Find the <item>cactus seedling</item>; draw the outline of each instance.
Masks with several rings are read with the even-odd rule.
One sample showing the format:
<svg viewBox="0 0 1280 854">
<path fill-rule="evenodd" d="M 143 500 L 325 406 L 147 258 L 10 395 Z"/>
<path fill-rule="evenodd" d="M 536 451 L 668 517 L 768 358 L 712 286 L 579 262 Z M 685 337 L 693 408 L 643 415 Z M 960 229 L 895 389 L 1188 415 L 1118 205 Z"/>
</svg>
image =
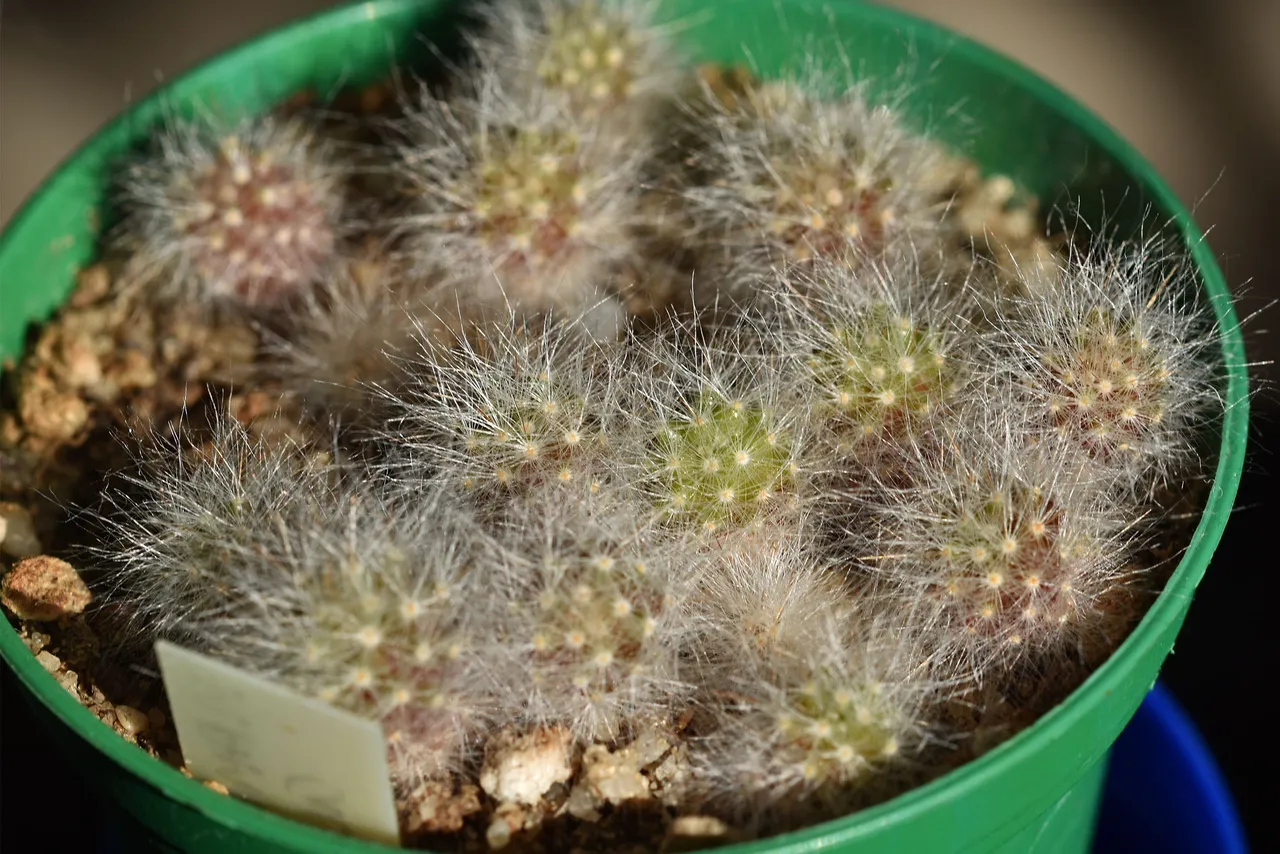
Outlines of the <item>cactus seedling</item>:
<svg viewBox="0 0 1280 854">
<path fill-rule="evenodd" d="M 328 467 L 327 456 L 296 447 L 269 444 L 254 438 L 236 420 L 224 415 L 215 421 L 210 439 L 200 444 L 185 429 L 154 437 L 140 452 L 137 471 L 120 476 L 120 487 L 107 491 L 105 498 L 114 512 L 104 518 L 105 546 L 95 551 L 111 569 L 114 597 L 134 618 L 130 640 L 148 645 L 157 635 L 185 642 L 202 638 L 202 619 L 244 605 L 237 579 L 253 565 L 256 548 L 276 535 L 271 519 L 286 516 L 320 498 L 329 490 L 336 471 Z"/>
<path fill-rule="evenodd" d="M 525 705 L 533 720 L 568 726 L 582 739 L 612 739 L 643 718 L 670 713 L 673 702 L 690 690 L 677 677 L 681 637 L 689 628 L 680 613 L 696 567 L 687 560 L 677 566 L 678 555 L 695 560 L 695 552 L 683 553 L 676 541 L 665 540 L 647 521 L 651 514 L 632 504 L 624 487 L 611 486 L 599 492 L 585 487 L 566 493 L 539 491 L 511 506 L 500 541 L 511 584 L 506 638 L 517 674 L 513 690 L 528 692 L 528 698 L 513 697 L 513 706 Z"/>
<path fill-rule="evenodd" d="M 584 120 L 602 120 L 602 126 L 621 132 L 631 129 L 649 133 L 653 129 L 643 124 L 663 97 L 672 93 L 680 79 L 681 61 L 663 28 L 654 23 L 654 4 L 648 0 L 605 2 L 598 0 L 536 0 L 501 4 L 491 22 L 487 36 L 478 40 L 481 55 L 490 65 L 501 68 L 508 85 L 517 91 L 522 87 L 537 86 L 563 104 L 569 113 Z"/>
<path fill-rule="evenodd" d="M 456 768 L 490 704 L 477 651 L 485 634 L 485 608 L 458 608 L 475 578 L 469 575 L 479 536 L 462 512 L 445 507 L 442 495 L 429 496 L 411 510 L 393 507 L 371 495 L 340 496 L 303 523 L 281 528 L 276 550 L 268 555 L 298 588 L 276 590 L 269 569 L 254 588 L 252 579 L 243 582 L 250 591 L 294 602 L 290 612 L 262 614 L 276 625 L 260 634 L 259 641 L 289 653 L 272 675 L 325 701 L 383 723 L 397 778 L 408 783 Z M 243 663 L 263 672 L 261 658 Z"/>
<path fill-rule="evenodd" d="M 646 471 L 642 483 L 656 505 L 676 527 L 696 527 L 708 533 L 762 524 L 769 514 L 794 509 L 802 428 L 782 404 L 784 375 L 766 353 L 764 339 L 752 319 L 744 315 L 739 325 L 705 335 L 691 323 L 674 321 L 653 334 L 633 332 L 627 392 L 635 396 L 623 402 L 641 446 L 628 450 Z"/>
<path fill-rule="evenodd" d="M 659 471 L 661 503 L 675 519 L 696 523 L 708 531 L 746 524 L 780 499 L 779 493 L 788 489 L 796 472 L 791 437 L 771 412 L 740 398 L 727 398 L 712 392 L 700 396 L 687 414 L 668 423 L 656 438 L 653 459 Z"/>
<path fill-rule="evenodd" d="M 962 386 L 963 371 L 956 331 L 967 310 L 960 301 L 946 296 L 943 281 L 923 279 L 918 263 L 882 264 L 874 261 L 862 264 L 820 262 L 803 273 L 797 270 L 781 276 L 773 291 L 784 318 L 779 346 L 797 346 L 808 371 L 802 394 L 815 398 L 807 404 L 827 445 L 841 452 L 861 446 L 878 450 L 884 444 L 917 440 L 928 431 Z"/>
<path fill-rule="evenodd" d="M 736 662 L 733 676 L 715 685 L 737 701 L 721 704 L 717 711 L 718 729 L 694 747 L 698 779 L 713 806 L 768 824 L 792 825 L 806 813 L 805 806 L 821 810 L 876 798 L 887 775 L 922 747 L 927 730 L 920 720 L 935 684 L 928 681 L 920 661 L 905 660 L 907 646 L 882 630 L 871 632 L 866 625 L 825 615 L 818 618 L 826 633 L 821 641 L 802 650 L 791 662 Z"/>
<path fill-rule="evenodd" d="M 768 269 L 815 258 L 845 258 L 851 252 L 877 259 L 906 246 L 923 253 L 940 244 L 939 215 L 932 196 L 920 188 L 935 156 L 934 149 L 902 128 L 891 110 L 870 107 L 855 88 L 832 100 L 820 100 L 796 82 L 770 82 L 747 90 L 742 107 L 717 115 L 700 159 L 707 173 L 704 184 L 684 191 L 691 221 L 700 221 L 706 239 L 724 247 L 725 258 L 744 281 L 735 286 L 743 292 Z"/>
<path fill-rule="evenodd" d="M 605 153 L 594 130 L 576 125 L 545 99 L 515 105 L 491 75 L 482 80 L 475 95 L 460 96 L 447 104 L 425 93 L 406 124 L 409 140 L 400 148 L 400 169 L 416 199 L 417 210 L 401 222 L 415 269 L 443 279 L 442 286 L 464 296 L 467 302 L 502 310 L 509 306 L 532 315 L 553 310 L 577 316 L 607 296 L 601 286 L 610 267 L 633 251 L 626 234 L 635 209 L 640 151 Z"/>
<path fill-rule="evenodd" d="M 459 336 L 451 348 L 426 340 L 420 341 L 425 359 L 408 367 L 412 380 L 401 390 L 385 395 L 392 413 L 386 436 L 392 444 L 410 452 L 416 458 L 396 468 L 402 475 L 421 471 L 423 461 L 443 471 L 476 496 L 502 501 L 501 496 L 542 484 L 585 485 L 600 474 L 601 462 L 621 419 L 616 403 L 614 381 L 603 353 L 612 345 L 598 345 L 570 324 L 543 323 L 535 327 L 524 326 L 511 315 L 505 325 L 491 324 L 481 328 L 475 341 Z"/>
<path fill-rule="evenodd" d="M 134 273 L 164 296 L 199 302 L 238 305 L 253 310 L 268 309 L 304 293 L 334 262 L 342 233 L 343 173 L 329 147 L 299 120 L 267 117 L 250 120 L 225 131 L 200 123 L 176 123 L 159 137 L 159 151 L 124 172 L 122 202 L 126 212 L 120 239 L 133 253 Z"/>
<path fill-rule="evenodd" d="M 825 392 L 828 400 L 853 427 L 858 436 L 874 437 L 904 429 L 909 418 L 928 415 L 950 392 L 950 367 L 938 336 L 883 304 L 872 305 L 855 323 L 830 329 L 832 346 L 811 356 L 808 361 L 814 380 Z"/>
<path fill-rule="evenodd" d="M 1028 440 L 1057 436 L 1082 452 L 1087 464 L 1120 472 L 1131 484 L 1154 484 L 1192 459 L 1193 427 L 1217 398 L 1205 353 L 1218 338 L 1203 310 L 1185 295 L 1190 292 L 1174 268 L 1165 271 L 1150 245 L 1091 257 L 1075 257 L 1059 271 L 1056 288 L 1022 298 L 1008 298 L 1002 329 L 992 336 L 994 369 L 1010 373 L 1027 398 Z"/>
<path fill-rule="evenodd" d="M 445 344 L 454 340 L 463 321 L 433 309 L 428 286 L 414 282 L 401 282 L 385 262 L 359 261 L 327 275 L 288 320 L 283 334 L 269 333 L 266 348 L 273 358 L 272 370 L 284 380 L 285 389 L 297 394 L 308 412 L 318 419 L 373 421 L 380 413 L 375 404 L 380 396 L 408 382 L 402 369 L 413 353 L 419 338 Z"/>
<path fill-rule="evenodd" d="M 711 629 L 708 640 L 702 644 L 707 655 L 715 661 L 734 661 L 746 650 L 763 662 L 794 658 L 823 641 L 826 621 L 835 613 L 853 608 L 853 600 L 841 574 L 819 563 L 821 552 L 819 545 L 803 534 L 805 526 L 800 520 L 782 531 L 768 530 L 741 532 L 736 536 L 722 539 L 709 548 L 694 601 L 701 619 Z"/>
<path fill-rule="evenodd" d="M 902 728 L 901 711 L 888 702 L 882 682 L 842 679 L 834 674 L 819 672 L 813 678 L 782 697 L 776 720 L 778 735 L 800 764 L 801 775 L 808 782 L 831 781 L 843 782 L 860 776 L 870 766 L 893 758 L 902 747 L 897 732 Z"/>
<path fill-rule="evenodd" d="M 1085 481 L 1070 465 L 1070 456 L 1051 448 L 1028 452 L 972 436 L 949 437 L 950 446 L 917 461 L 915 482 L 909 488 L 885 490 L 874 508 L 875 537 L 866 560 L 909 619 L 926 625 L 938 648 L 948 651 L 963 675 L 980 676 L 989 667 L 1005 671 L 1026 655 L 1043 659 L 1065 658 L 1106 619 L 1097 606 L 1123 579 L 1126 559 L 1133 546 L 1123 521 L 1134 518 L 1110 491 L 1111 480 Z"/>
</svg>

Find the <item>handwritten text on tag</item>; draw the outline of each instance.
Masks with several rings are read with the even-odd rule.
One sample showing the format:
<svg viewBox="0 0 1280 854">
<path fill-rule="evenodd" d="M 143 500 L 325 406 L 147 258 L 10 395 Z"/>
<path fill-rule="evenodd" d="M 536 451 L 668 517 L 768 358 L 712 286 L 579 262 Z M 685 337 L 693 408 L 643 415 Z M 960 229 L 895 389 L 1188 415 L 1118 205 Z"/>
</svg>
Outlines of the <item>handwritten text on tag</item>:
<svg viewBox="0 0 1280 854">
<path fill-rule="evenodd" d="M 398 827 L 387 762 L 386 745 L 380 726 L 215 660 L 161 640 L 155 646 L 186 765 L 196 776 L 225 784 L 232 793 L 302 820 L 348 834 L 398 845 Z"/>
</svg>

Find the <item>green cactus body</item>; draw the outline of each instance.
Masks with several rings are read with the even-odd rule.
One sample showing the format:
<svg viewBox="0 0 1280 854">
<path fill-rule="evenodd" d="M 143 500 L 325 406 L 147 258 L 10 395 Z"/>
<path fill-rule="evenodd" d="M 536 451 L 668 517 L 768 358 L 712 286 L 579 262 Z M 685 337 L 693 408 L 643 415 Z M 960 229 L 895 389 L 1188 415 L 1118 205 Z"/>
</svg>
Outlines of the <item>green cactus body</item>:
<svg viewBox="0 0 1280 854">
<path fill-rule="evenodd" d="M 1136 322 L 1120 320 L 1099 307 L 1089 311 L 1071 336 L 1071 347 L 1043 354 L 1042 362 L 1053 380 L 1046 394 L 1049 419 L 1060 433 L 1086 447 L 1100 457 L 1137 452 L 1144 435 L 1162 420 L 1164 397 L 1170 375 L 1164 360 Z"/>
<path fill-rule="evenodd" d="M 926 417 L 950 397 L 955 387 L 955 369 L 948 360 L 939 337 L 881 303 L 867 311 L 856 325 L 831 329 L 828 346 L 811 356 L 808 361 L 812 376 L 825 397 L 830 409 L 838 413 L 840 421 L 854 431 L 856 439 L 871 439 L 895 435 L 907 429 L 911 420 Z"/>
<path fill-rule="evenodd" d="M 940 590 L 936 591 L 955 611 L 956 619 L 968 634 L 1016 645 L 1053 635 L 1074 616 L 1077 606 L 1074 576 L 1076 568 L 1087 564 L 1089 539 L 1071 534 L 1061 508 L 1045 490 L 1016 483 L 993 490 L 975 511 L 964 513 L 950 523 L 934 554 L 946 570 Z"/>
<path fill-rule="evenodd" d="M 861 775 L 870 768 L 895 756 L 901 748 L 897 734 L 902 727 L 896 711 L 884 695 L 883 687 L 876 683 L 840 680 L 821 674 L 788 696 L 787 708 L 776 717 L 783 750 L 793 753 L 802 765 L 803 778 L 811 785 L 847 782 Z"/>
<path fill-rule="evenodd" d="M 567 94 L 574 111 L 592 115 L 623 103 L 633 95 L 637 80 L 649 70 L 642 65 L 647 57 L 635 30 L 622 16 L 615 14 L 595 0 L 587 0 L 577 3 L 561 3 L 547 13 L 547 36 L 543 53 L 537 62 L 536 73 L 545 86 Z"/>
<path fill-rule="evenodd" d="M 659 438 L 655 459 L 660 466 L 663 484 L 662 504 L 675 516 L 713 531 L 725 525 L 742 525 L 757 517 L 792 481 L 795 471 L 790 437 L 775 424 L 770 413 L 745 402 L 707 394 L 687 419 L 670 425 Z"/>
</svg>

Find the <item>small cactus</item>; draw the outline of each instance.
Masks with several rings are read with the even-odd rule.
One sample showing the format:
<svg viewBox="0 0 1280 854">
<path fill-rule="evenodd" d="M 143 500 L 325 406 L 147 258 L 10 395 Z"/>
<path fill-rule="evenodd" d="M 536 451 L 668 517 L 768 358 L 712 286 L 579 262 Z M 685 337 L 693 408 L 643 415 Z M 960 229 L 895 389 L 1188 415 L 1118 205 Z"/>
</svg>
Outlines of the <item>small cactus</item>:
<svg viewBox="0 0 1280 854">
<path fill-rule="evenodd" d="M 865 544 L 864 561 L 907 623 L 925 626 L 937 649 L 945 650 L 963 675 L 979 677 L 989 668 L 1005 672 L 1025 657 L 1042 661 L 1068 657 L 1106 619 L 1098 606 L 1123 580 L 1134 537 L 1124 522 L 1137 516 L 1115 496 L 1111 479 L 1087 481 L 1071 469 L 1069 455 L 1048 448 L 1030 452 L 982 438 L 980 426 L 968 434 L 955 431 L 929 453 L 915 448 L 914 481 L 909 487 L 883 490 L 872 503 L 872 538 Z"/>
<path fill-rule="evenodd" d="M 206 123 L 175 123 L 158 139 L 158 151 L 124 172 L 121 202 L 126 213 L 118 239 L 132 254 L 133 275 L 163 296 L 197 302 L 239 306 L 261 312 L 302 295 L 330 269 L 339 252 L 343 231 L 344 171 L 331 148 L 299 119 L 280 119 L 267 116 L 225 130 Z"/>
<path fill-rule="evenodd" d="M 499 539 L 505 571 L 510 575 L 505 636 L 517 675 L 507 683 L 527 696 L 512 697 L 509 707 L 524 707 L 533 720 L 567 726 L 581 739 L 613 739 L 641 719 L 671 713 L 675 702 L 691 690 L 678 677 L 678 658 L 689 621 L 681 616 L 691 579 L 696 577 L 696 557 L 665 538 L 649 522 L 650 515 L 630 501 L 625 490 L 615 486 L 602 491 L 583 488 L 564 493 L 540 491 L 510 507 Z"/>
<path fill-rule="evenodd" d="M 326 454 L 288 445 L 271 444 L 255 438 L 233 418 L 220 414 L 207 441 L 185 426 L 139 439 L 136 470 L 120 474 L 104 494 L 104 545 L 94 553 L 110 568 L 112 598 L 133 616 L 129 641 L 149 645 L 158 635 L 182 642 L 200 639 L 200 621 L 240 600 L 237 579 L 250 568 L 256 548 L 276 535 L 273 518 L 286 516 L 309 503 L 322 500 L 337 473 Z"/>
<path fill-rule="evenodd" d="M 277 549 L 270 555 L 298 588 L 273 590 L 281 582 L 264 573 L 255 592 L 294 599 L 293 613 L 261 615 L 277 623 L 259 636 L 272 648 L 289 651 L 272 675 L 304 692 L 384 724 L 396 779 L 409 783 L 459 768 L 492 702 L 477 655 L 488 626 L 484 609 L 458 606 L 472 599 L 468 592 L 477 578 L 469 573 L 479 537 L 463 513 L 445 508 L 440 495 L 418 503 L 411 511 L 389 506 L 373 495 L 340 496 L 311 519 L 281 530 Z M 270 671 L 259 652 L 241 663 L 259 672 Z"/>
<path fill-rule="evenodd" d="M 562 103 L 570 114 L 585 121 L 599 121 L 603 129 L 616 131 L 620 141 L 627 131 L 652 132 L 645 124 L 665 98 L 671 96 L 681 78 L 682 60 L 664 29 L 654 23 L 655 4 L 647 0 L 604 1 L 600 0 L 538 0 L 501 4 L 494 13 L 486 35 L 476 40 L 483 62 L 501 69 L 507 86 L 517 91 L 534 87 Z"/>
<path fill-rule="evenodd" d="M 940 244 L 938 203 L 919 187 L 935 156 L 935 150 L 902 128 L 892 110 L 870 107 L 856 88 L 832 100 L 821 100 L 798 82 L 769 82 L 747 90 L 741 107 L 723 110 L 712 122 L 700 161 L 705 174 L 702 184 L 684 191 L 690 223 L 696 223 L 708 244 L 704 252 L 706 262 L 730 271 L 728 282 L 731 294 L 747 296 L 765 270 L 818 258 L 841 259 L 853 252 L 868 258 L 883 258 L 907 247 L 926 255 Z"/>
<path fill-rule="evenodd" d="M 507 306 L 531 314 L 553 311 L 575 317 L 611 296 L 604 288 L 608 271 L 634 251 L 625 235 L 635 213 L 640 151 L 603 153 L 594 130 L 577 126 L 545 99 L 515 105 L 492 77 L 486 77 L 473 95 L 461 95 L 446 103 L 425 92 L 405 124 L 407 141 L 400 147 L 400 170 L 417 208 L 400 222 L 412 268 L 423 274 L 442 277 L 441 287 L 473 304 L 495 308 L 500 318 Z"/>
<path fill-rule="evenodd" d="M 744 314 L 736 326 L 706 334 L 690 323 L 674 320 L 652 333 L 636 331 L 631 335 L 623 407 L 633 423 L 631 434 L 640 446 L 625 448 L 619 457 L 632 459 L 652 500 L 675 528 L 698 528 L 708 533 L 753 527 L 794 512 L 800 492 L 799 450 L 804 444 L 804 424 L 784 402 L 785 373 L 769 353 L 767 337 L 754 319 Z"/>
<path fill-rule="evenodd" d="M 1080 451 L 1085 459 L 1081 464 L 1119 472 L 1132 484 L 1150 487 L 1194 461 L 1194 428 L 1218 399 L 1207 355 L 1219 338 L 1203 306 L 1195 302 L 1187 285 L 1152 246 L 1140 246 L 1089 257 L 1077 256 L 1060 269 L 1055 288 L 1003 301 L 1001 328 L 989 337 L 991 369 L 1023 391 L 1028 442 L 1057 437 Z"/>
<path fill-rule="evenodd" d="M 834 449 L 840 457 L 858 456 L 868 465 L 886 446 L 917 441 L 929 433 L 964 386 L 966 367 L 960 339 L 967 308 L 962 299 L 949 296 L 943 282 L 923 277 L 917 263 L 893 265 L 874 263 L 818 263 L 802 275 L 798 270 L 782 276 L 773 289 L 785 320 L 781 326 L 779 348 L 790 347 L 804 360 L 806 369 L 800 392 L 815 422 L 819 452 Z"/>
<path fill-rule="evenodd" d="M 653 459 L 660 472 L 661 503 L 674 518 L 695 522 L 710 531 L 725 525 L 740 525 L 755 518 L 764 508 L 779 501 L 779 495 L 789 487 L 796 472 L 791 437 L 771 412 L 746 400 L 709 393 L 701 396 L 684 416 L 669 422 L 656 438 Z"/>
<path fill-rule="evenodd" d="M 843 574 L 833 567 L 823 565 L 821 545 L 805 534 L 804 521 L 797 521 L 782 530 L 768 528 L 719 539 L 707 553 L 694 600 L 701 621 L 712 629 L 702 645 L 709 657 L 717 661 L 735 661 L 744 651 L 763 662 L 793 659 L 824 641 L 827 621 L 842 610 L 851 610 L 856 606 Z"/>
<path fill-rule="evenodd" d="M 722 702 L 716 712 L 718 728 L 694 748 L 696 778 L 711 808 L 742 821 L 757 821 L 773 832 L 803 823 L 806 815 L 872 802 L 889 792 L 883 783 L 921 749 L 930 731 L 922 722 L 927 703 L 940 692 L 922 664 L 909 654 L 910 646 L 857 621 L 823 619 L 826 636 L 787 663 L 734 662 L 735 674 L 720 684 L 732 701 Z"/>
<path fill-rule="evenodd" d="M 419 342 L 424 359 L 409 363 L 407 370 L 412 379 L 402 388 L 385 395 L 390 410 L 386 439 L 410 458 L 392 467 L 400 475 L 437 467 L 470 493 L 495 499 L 546 483 L 573 486 L 589 483 L 601 475 L 603 458 L 622 420 L 616 404 L 616 391 L 605 354 L 612 345 L 598 345 L 570 324 L 522 325 L 511 315 L 505 325 L 490 324 L 482 329 L 474 340 L 459 336 L 450 348 L 425 339 Z"/>
<path fill-rule="evenodd" d="M 808 781 L 845 780 L 859 777 L 875 764 L 893 759 L 902 748 L 898 733 L 902 727 L 901 712 L 887 700 L 883 683 L 843 678 L 831 673 L 819 672 L 813 678 L 787 694 L 776 717 L 779 737 L 800 762 L 801 775 Z"/>
</svg>

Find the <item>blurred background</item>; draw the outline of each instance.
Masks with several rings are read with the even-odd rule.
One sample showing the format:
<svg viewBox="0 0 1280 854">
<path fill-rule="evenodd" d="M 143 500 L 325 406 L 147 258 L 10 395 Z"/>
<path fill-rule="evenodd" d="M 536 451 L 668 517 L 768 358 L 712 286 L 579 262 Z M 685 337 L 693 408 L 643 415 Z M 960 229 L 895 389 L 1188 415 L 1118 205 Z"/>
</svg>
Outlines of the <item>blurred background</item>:
<svg viewBox="0 0 1280 854">
<path fill-rule="evenodd" d="M 937 21 L 1023 62 L 1099 113 L 1142 151 L 1197 215 L 1247 315 L 1280 296 L 1280 245 L 1272 203 L 1280 194 L 1280 0 L 899 0 L 886 4 Z M 219 0 L 213 3 L 167 0 L 0 0 L 0 227 L 55 165 L 108 118 L 161 82 L 228 46 L 288 20 L 335 4 L 323 0 Z M 1276 588 L 1270 577 L 1280 566 L 1273 530 L 1280 517 L 1272 454 L 1280 449 L 1277 397 L 1263 383 L 1254 400 L 1254 448 L 1237 509 L 1163 677 L 1200 726 L 1228 777 L 1255 844 L 1260 850 L 1276 850 L 1270 778 L 1278 765 L 1272 707 L 1261 700 L 1273 665 Z M 23 731 L 30 721 L 5 700 L 1 779 L 7 796 L 16 787 L 46 786 L 64 771 Z M 1279 307 L 1251 321 L 1246 328 L 1250 359 L 1268 362 L 1280 357 L 1276 340 L 1265 333 Z M 92 834 L 91 818 L 62 808 L 46 831 Z M 40 822 L 39 814 L 16 816 L 9 809 L 3 824 Z"/>
</svg>

